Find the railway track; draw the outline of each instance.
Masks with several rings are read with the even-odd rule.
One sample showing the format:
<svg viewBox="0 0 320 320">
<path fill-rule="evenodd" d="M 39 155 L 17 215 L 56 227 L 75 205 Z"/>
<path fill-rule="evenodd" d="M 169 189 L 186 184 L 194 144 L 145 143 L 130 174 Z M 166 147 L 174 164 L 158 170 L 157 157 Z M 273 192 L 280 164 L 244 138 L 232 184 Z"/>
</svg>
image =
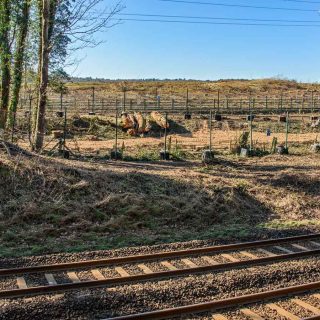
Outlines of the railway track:
<svg viewBox="0 0 320 320">
<path fill-rule="evenodd" d="M 0 282 L 2 289 L 0 293 L 0 298 L 5 299 L 70 291 L 74 290 L 98 288 L 151 280 L 157 280 L 210 272 L 271 263 L 292 259 L 297 259 L 320 254 L 320 233 L 302 236 L 268 240 L 209 247 L 139 255 L 75 262 L 4 269 L 0 269 Z"/>
<path fill-rule="evenodd" d="M 320 281 L 311 283 L 283 288 L 275 290 L 267 291 L 224 299 L 160 310 L 111 318 L 103 320 L 146 320 L 167 319 L 189 314 L 195 314 L 207 312 L 212 313 L 209 318 L 215 320 L 232 320 L 234 314 L 239 319 L 263 320 L 268 318 L 261 314 L 263 308 L 268 309 L 277 315 L 280 319 L 297 320 L 304 319 L 302 320 L 320 319 Z M 303 314 L 307 313 L 311 316 L 301 317 L 293 313 L 288 306 L 291 304 L 295 305 L 299 313 Z M 286 298 L 286 303 L 287 307 L 282 306 L 283 302 L 278 303 L 280 298 Z M 316 302 L 309 302 L 316 299 Z"/>
</svg>

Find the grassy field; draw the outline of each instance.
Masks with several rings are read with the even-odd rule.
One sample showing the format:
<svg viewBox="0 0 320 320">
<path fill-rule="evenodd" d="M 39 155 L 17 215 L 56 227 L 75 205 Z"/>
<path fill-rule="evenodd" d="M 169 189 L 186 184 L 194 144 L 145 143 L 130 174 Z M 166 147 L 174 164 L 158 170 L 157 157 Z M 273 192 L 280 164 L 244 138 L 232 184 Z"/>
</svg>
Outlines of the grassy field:
<svg viewBox="0 0 320 320">
<path fill-rule="evenodd" d="M 10 156 L 2 149 L 0 155 L 0 256 L 17 256 L 60 252 L 102 249 L 147 244 L 204 239 L 238 240 L 283 234 L 290 234 L 310 230 L 319 230 L 320 198 L 320 166 L 319 155 L 281 156 L 268 156 L 263 158 L 241 159 L 230 157 L 220 158 L 219 163 L 214 166 L 203 167 L 198 162 L 174 163 L 91 162 L 79 161 L 71 161 L 34 156 L 30 157 L 20 154 Z"/>
<path fill-rule="evenodd" d="M 87 124 L 83 127 L 74 125 L 75 115 L 69 116 L 67 124 L 67 145 L 87 156 L 71 160 L 18 153 L 9 154 L 5 148 L 0 148 L 0 257 L 6 257 L 63 252 L 104 249 L 149 244 L 206 239 L 227 240 L 242 240 L 320 230 L 320 156 L 310 152 L 310 145 L 319 139 L 319 127 L 311 127 L 310 115 L 293 115 L 290 122 L 289 145 L 290 155 L 282 156 L 273 154 L 261 157 L 242 158 L 232 153 L 232 143 L 239 140 L 240 133 L 248 130 L 248 123 L 243 116 L 225 116 L 222 122 L 215 123 L 213 129 L 213 148 L 217 156 L 217 163 L 212 166 L 202 166 L 199 160 L 202 152 L 209 145 L 208 118 L 202 115 L 195 115 L 187 122 L 182 115 L 170 115 L 170 151 L 178 162 L 151 162 L 159 159 L 159 152 L 164 143 L 163 132 L 157 132 L 145 137 L 131 137 L 116 126 L 114 116 L 110 115 L 89 117 L 84 115 L 79 119 Z M 184 96 L 188 87 L 192 94 L 205 95 L 216 94 L 218 89 L 227 94 L 247 96 L 251 92 L 257 95 L 280 95 L 283 91 L 287 95 L 310 95 L 312 91 L 320 92 L 320 85 L 271 79 L 267 80 L 202 82 L 188 81 L 140 82 L 114 82 L 94 84 L 98 93 L 105 95 L 118 94 L 124 84 L 135 93 L 154 95 L 156 87 L 163 94 Z M 271 141 L 266 135 L 266 129 L 272 128 L 272 137 L 278 138 L 278 144 L 285 141 L 285 127 L 275 115 L 256 117 L 253 126 L 254 147 L 261 150 L 269 150 Z M 63 123 L 56 117 L 48 117 L 46 143 L 47 152 L 57 141 L 51 132 L 63 129 Z M 127 162 L 114 162 L 106 160 L 114 147 L 116 131 Z M 89 95 L 93 83 L 68 84 L 78 94 Z M 29 146 L 28 139 L 17 136 L 15 141 L 26 150 Z M 27 119 L 23 119 L 18 130 L 28 126 Z"/>
<path fill-rule="evenodd" d="M 86 94 L 91 92 L 93 85 L 98 94 L 113 95 L 117 94 L 121 96 L 124 86 L 127 90 L 128 98 L 132 95 L 143 95 L 156 96 L 157 93 L 164 97 L 169 96 L 185 97 L 188 88 L 190 95 L 201 96 L 216 95 L 219 89 L 222 96 L 228 96 L 247 97 L 251 94 L 254 96 L 279 96 L 282 94 L 288 97 L 298 97 L 310 95 L 313 90 L 315 95 L 320 94 L 320 84 L 310 83 L 299 83 L 295 81 L 276 79 L 259 79 L 257 80 L 231 80 L 209 81 L 174 81 L 170 80 L 164 81 L 125 81 L 93 82 L 69 83 L 68 87 L 71 93 L 74 92 Z"/>
</svg>

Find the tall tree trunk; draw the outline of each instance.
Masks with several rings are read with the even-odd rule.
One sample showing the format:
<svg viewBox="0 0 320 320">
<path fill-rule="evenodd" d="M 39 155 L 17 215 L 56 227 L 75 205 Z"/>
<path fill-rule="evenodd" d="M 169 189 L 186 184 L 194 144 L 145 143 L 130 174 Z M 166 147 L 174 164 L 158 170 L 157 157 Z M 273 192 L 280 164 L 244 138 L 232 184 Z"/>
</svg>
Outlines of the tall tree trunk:
<svg viewBox="0 0 320 320">
<path fill-rule="evenodd" d="M 36 87 L 37 89 L 40 85 L 40 79 L 42 60 L 42 18 L 43 4 L 43 0 L 37 0 L 37 4 L 39 20 L 39 27 L 38 25 L 39 31 L 39 36 L 40 42 L 39 40 L 38 55 L 38 66 L 36 83 Z M 32 110 L 32 129 L 33 137 L 35 137 L 36 129 L 37 125 L 38 105 L 38 97 L 37 99 L 37 103 L 34 104 Z"/>
<path fill-rule="evenodd" d="M 41 18 L 42 22 L 41 27 L 41 53 L 39 58 L 40 68 L 39 67 L 40 79 L 38 97 L 38 101 L 36 123 L 34 145 L 36 151 L 40 151 L 43 146 L 45 131 L 45 117 L 47 97 L 47 91 L 49 76 L 48 67 L 49 69 L 49 37 L 48 33 L 49 29 L 50 11 L 50 0 L 42 0 L 42 11 Z"/>
<path fill-rule="evenodd" d="M 14 117 L 15 112 L 16 112 L 19 101 L 19 96 L 22 83 L 22 79 L 24 58 L 26 39 L 28 31 L 29 23 L 29 19 L 31 0 L 24 0 L 22 11 L 21 20 L 19 26 L 18 36 L 15 54 L 14 60 L 13 75 L 13 83 L 11 99 L 7 120 L 7 127 L 11 127 L 13 125 Z"/>
<path fill-rule="evenodd" d="M 9 42 L 10 24 L 11 5 L 10 0 L 2 0 L 0 3 L 0 48 L 1 70 L 2 77 L 1 90 L 0 115 L 0 129 L 4 129 L 6 121 L 9 102 L 10 92 L 10 62 L 11 64 L 10 55 L 10 46 Z"/>
</svg>

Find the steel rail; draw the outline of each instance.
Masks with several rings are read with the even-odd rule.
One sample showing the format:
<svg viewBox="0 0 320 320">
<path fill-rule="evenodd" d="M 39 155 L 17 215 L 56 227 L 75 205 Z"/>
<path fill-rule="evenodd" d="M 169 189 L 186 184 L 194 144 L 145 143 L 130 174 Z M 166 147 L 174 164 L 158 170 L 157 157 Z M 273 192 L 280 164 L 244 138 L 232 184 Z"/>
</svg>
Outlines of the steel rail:
<svg viewBox="0 0 320 320">
<path fill-rule="evenodd" d="M 165 319 L 182 315 L 194 313 L 199 313 L 209 311 L 215 311 L 223 309 L 226 309 L 243 305 L 260 302 L 271 299 L 280 298 L 288 295 L 297 294 L 320 289 L 320 281 L 307 284 L 300 285 L 283 288 L 275 290 L 251 294 L 230 298 L 219 300 L 196 304 L 184 306 L 137 314 L 117 317 L 106 319 L 104 320 L 134 320 Z"/>
<path fill-rule="evenodd" d="M 135 275 L 123 277 L 111 278 L 100 280 L 95 280 L 79 282 L 53 285 L 33 287 L 28 288 L 7 290 L 0 291 L 0 299 L 13 298 L 38 295 L 49 294 L 57 292 L 64 292 L 82 289 L 89 289 L 120 285 L 137 282 L 150 281 L 174 277 L 184 276 L 194 274 L 198 274 L 215 271 L 228 270 L 241 267 L 246 267 L 282 261 L 286 260 L 303 258 L 320 254 L 320 249 L 316 250 L 312 250 L 289 254 L 278 255 L 269 257 L 233 262 L 221 264 L 196 267 L 191 268 L 157 272 L 147 274 Z"/>
<path fill-rule="evenodd" d="M 0 269 L 0 276 L 8 276 L 12 275 L 36 273 L 55 271 L 61 271 L 65 270 L 104 266 L 119 264 L 131 263 L 156 260 L 159 259 L 175 258 L 179 257 L 199 255 L 206 254 L 223 252 L 227 251 L 248 249 L 251 248 L 262 247 L 271 245 L 288 243 L 298 241 L 308 241 L 320 238 L 320 234 L 309 234 L 311 235 L 306 235 L 283 238 L 249 242 L 224 245 L 182 250 L 173 251 L 130 256 L 118 257 L 104 259 L 83 261 L 57 264 L 12 268 L 4 269 Z"/>
</svg>

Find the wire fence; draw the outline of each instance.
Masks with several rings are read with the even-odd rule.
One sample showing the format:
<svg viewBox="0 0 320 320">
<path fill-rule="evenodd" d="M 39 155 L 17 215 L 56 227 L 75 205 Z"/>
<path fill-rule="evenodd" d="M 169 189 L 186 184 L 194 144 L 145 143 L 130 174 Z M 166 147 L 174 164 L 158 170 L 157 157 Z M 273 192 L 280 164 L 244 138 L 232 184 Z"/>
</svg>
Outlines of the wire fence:
<svg viewBox="0 0 320 320">
<path fill-rule="evenodd" d="M 181 113 L 181 112 L 192 113 L 199 113 L 211 111 L 219 113 L 230 114 L 260 113 L 264 114 L 273 113 L 279 114 L 288 112 L 293 113 L 316 113 L 320 112 L 320 98 L 317 96 L 289 98 L 268 96 L 260 97 L 239 98 L 235 97 L 202 98 L 198 97 L 192 98 L 189 97 L 185 98 L 178 97 L 174 98 L 167 97 L 152 97 L 136 96 L 131 98 L 124 96 L 108 96 L 98 95 L 93 93 L 87 97 L 72 95 L 58 96 L 50 95 L 48 99 L 48 104 L 47 113 L 51 115 L 66 108 L 70 114 L 97 114 L 102 115 L 106 113 L 111 113 L 116 110 L 129 111 L 139 111 L 150 112 L 154 110 Z M 20 101 L 20 111 L 28 111 L 37 101 L 31 97 L 22 97 Z"/>
<path fill-rule="evenodd" d="M 45 144 L 42 152 L 49 155 L 57 155 L 76 158 L 86 157 L 104 159 L 144 160 L 157 160 L 169 158 L 173 160 L 200 160 L 204 151 L 211 150 L 216 154 L 240 154 L 242 148 L 258 150 L 261 155 L 275 152 L 277 146 L 288 146 L 290 150 L 307 151 L 320 137 L 320 116 L 294 113 L 289 112 L 285 115 L 245 113 L 246 115 L 231 113 L 221 114 L 208 109 L 200 113 L 188 113 L 184 111 L 156 109 L 156 111 L 141 109 L 126 109 L 125 113 L 121 107 L 99 113 L 91 109 L 76 113 L 69 109 L 68 104 L 63 103 L 62 108 L 50 109 L 47 118 Z M 16 116 L 16 123 L 11 135 L 12 141 L 25 148 L 30 146 L 31 138 L 32 116 L 29 110 Z"/>
</svg>

